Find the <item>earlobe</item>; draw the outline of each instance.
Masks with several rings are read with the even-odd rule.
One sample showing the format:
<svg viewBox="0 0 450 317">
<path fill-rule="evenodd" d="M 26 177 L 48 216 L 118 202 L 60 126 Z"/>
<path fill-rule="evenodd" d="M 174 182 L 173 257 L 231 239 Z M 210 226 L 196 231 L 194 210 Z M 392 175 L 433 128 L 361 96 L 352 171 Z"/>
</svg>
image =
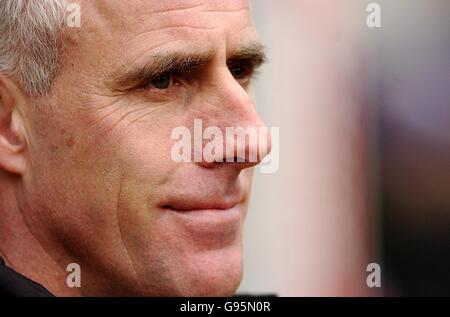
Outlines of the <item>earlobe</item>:
<svg viewBox="0 0 450 317">
<path fill-rule="evenodd" d="M 26 169 L 26 159 L 25 155 L 26 145 L 26 140 L 24 134 L 23 123 L 22 116 L 20 112 L 20 108 L 26 100 L 21 91 L 14 82 L 0 74 L 0 170 L 9 173 L 23 175 Z"/>
</svg>

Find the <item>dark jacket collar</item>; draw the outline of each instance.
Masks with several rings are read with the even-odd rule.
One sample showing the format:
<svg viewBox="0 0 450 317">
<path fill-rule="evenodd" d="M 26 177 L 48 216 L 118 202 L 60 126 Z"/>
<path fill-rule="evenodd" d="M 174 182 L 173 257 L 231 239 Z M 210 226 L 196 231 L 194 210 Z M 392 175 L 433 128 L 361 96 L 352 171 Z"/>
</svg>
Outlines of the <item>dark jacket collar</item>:
<svg viewBox="0 0 450 317">
<path fill-rule="evenodd" d="M 41 285 L 29 279 L 6 266 L 4 261 L 0 256 L 0 297 L 55 297 L 50 292 Z"/>
</svg>

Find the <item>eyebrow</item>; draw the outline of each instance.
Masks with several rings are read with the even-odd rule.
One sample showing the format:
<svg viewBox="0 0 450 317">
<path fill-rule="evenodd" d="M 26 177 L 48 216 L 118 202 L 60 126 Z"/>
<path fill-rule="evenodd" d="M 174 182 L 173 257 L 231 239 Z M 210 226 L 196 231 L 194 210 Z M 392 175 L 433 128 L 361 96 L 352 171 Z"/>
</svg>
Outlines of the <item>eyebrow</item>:
<svg viewBox="0 0 450 317">
<path fill-rule="evenodd" d="M 254 68 L 258 67 L 267 62 L 267 56 L 265 52 L 266 50 L 264 46 L 258 42 L 254 42 L 237 50 L 228 60 L 229 61 L 239 60 L 244 61 L 248 61 Z"/>
<path fill-rule="evenodd" d="M 171 52 L 163 54 L 156 54 L 152 56 L 148 62 L 140 65 L 132 66 L 124 72 L 113 75 L 113 88 L 117 91 L 125 91 L 144 84 L 150 80 L 171 72 L 178 73 L 187 73 L 194 72 L 212 60 L 215 53 L 212 49 L 211 51 L 188 53 L 190 52 Z M 256 69 L 267 61 L 264 46 L 258 42 L 251 43 L 239 48 L 228 58 L 227 63 L 246 62 Z"/>
</svg>

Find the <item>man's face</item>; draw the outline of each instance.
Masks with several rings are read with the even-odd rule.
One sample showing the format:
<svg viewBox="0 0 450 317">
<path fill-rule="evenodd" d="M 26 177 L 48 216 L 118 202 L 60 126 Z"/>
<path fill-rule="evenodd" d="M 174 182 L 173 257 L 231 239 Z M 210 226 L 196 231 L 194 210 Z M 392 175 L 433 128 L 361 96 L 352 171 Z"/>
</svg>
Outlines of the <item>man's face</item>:
<svg viewBox="0 0 450 317">
<path fill-rule="evenodd" d="M 25 176 L 24 205 L 22 209 L 27 211 L 26 219 L 35 236 L 62 267 L 73 262 L 80 264 L 83 278 L 81 291 L 89 295 L 104 294 L 106 289 L 110 294 L 179 295 L 231 295 L 239 285 L 242 274 L 242 231 L 251 185 L 251 163 L 176 163 L 171 157 L 171 148 L 177 142 L 170 137 L 174 127 L 185 126 L 193 132 L 194 119 L 202 119 L 204 127 L 216 126 L 225 132 L 226 127 L 258 127 L 263 125 L 255 111 L 249 92 L 252 69 L 260 63 L 261 56 L 247 1 L 179 0 L 175 1 L 139 0 L 109 0 L 105 1 L 81 1 L 81 28 L 67 29 L 65 54 L 50 97 L 40 101 L 47 104 L 27 109 L 27 133 L 30 146 L 30 165 Z"/>
</svg>

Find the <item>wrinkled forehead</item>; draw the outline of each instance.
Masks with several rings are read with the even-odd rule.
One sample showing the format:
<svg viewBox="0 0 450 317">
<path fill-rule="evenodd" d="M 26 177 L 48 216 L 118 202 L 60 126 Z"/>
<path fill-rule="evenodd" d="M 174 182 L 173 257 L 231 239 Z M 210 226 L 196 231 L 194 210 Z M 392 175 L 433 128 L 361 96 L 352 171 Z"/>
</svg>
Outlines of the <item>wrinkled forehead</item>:
<svg viewBox="0 0 450 317">
<path fill-rule="evenodd" d="M 175 34 L 189 37 L 193 32 L 198 31 L 216 30 L 230 36 L 244 30 L 251 32 L 252 24 L 249 0 L 243 0 L 142 0 L 95 0 L 82 0 L 83 12 L 86 17 L 86 22 L 90 28 L 98 33 L 128 33 L 128 35 L 143 33 L 148 35 L 163 34 L 167 37 Z"/>
<path fill-rule="evenodd" d="M 246 47 L 250 46 L 258 41 L 251 17 L 250 3 L 246 0 L 113 0 L 77 0 L 81 8 L 81 28 L 68 29 L 66 45 L 67 50 L 66 59 L 77 62 L 79 69 L 85 72 L 90 71 L 97 76 L 110 77 L 122 69 L 150 61 L 155 56 L 160 56 L 190 52 L 213 55 L 217 61 L 222 61 Z"/>
<path fill-rule="evenodd" d="M 129 0 L 125 1 L 121 0 L 98 0 L 94 1 L 90 0 L 82 0 L 87 4 L 91 4 L 97 11 L 113 17 L 121 16 L 125 14 L 132 16 L 139 15 L 145 15 L 161 13 L 188 13 L 191 11 L 194 13 L 212 11 L 220 11 L 229 13 L 249 9 L 249 0 L 169 0 Z"/>
</svg>

